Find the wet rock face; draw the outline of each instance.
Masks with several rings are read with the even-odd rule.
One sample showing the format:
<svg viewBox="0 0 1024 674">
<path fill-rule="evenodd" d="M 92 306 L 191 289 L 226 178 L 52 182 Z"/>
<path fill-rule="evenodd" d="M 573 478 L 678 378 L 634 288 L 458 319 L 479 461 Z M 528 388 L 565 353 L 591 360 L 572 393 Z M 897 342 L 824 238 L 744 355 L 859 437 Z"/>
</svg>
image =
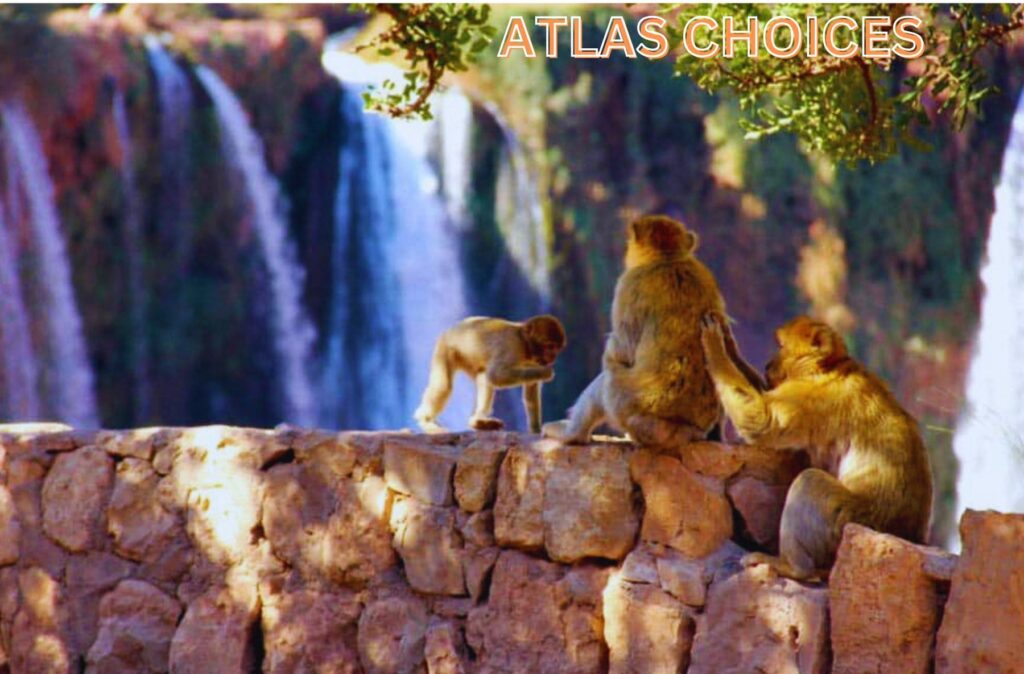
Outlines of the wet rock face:
<svg viewBox="0 0 1024 674">
<path fill-rule="evenodd" d="M 126 671 L 223 672 L 716 672 L 943 672 L 1012 670 L 1020 660 L 1021 607 L 1013 601 L 1024 536 L 1023 517 L 971 512 L 964 520 L 965 560 L 854 525 L 848 525 L 829 584 L 809 585 L 779 577 L 763 565 L 743 569 L 741 543 L 771 550 L 779 505 L 790 480 L 805 466 L 800 455 L 704 442 L 659 454 L 619 441 L 576 446 L 507 433 L 420 435 L 210 427 L 82 434 L 60 429 L 15 436 L 0 429 L 0 558 L 0 662 L 16 672 Z"/>
</svg>

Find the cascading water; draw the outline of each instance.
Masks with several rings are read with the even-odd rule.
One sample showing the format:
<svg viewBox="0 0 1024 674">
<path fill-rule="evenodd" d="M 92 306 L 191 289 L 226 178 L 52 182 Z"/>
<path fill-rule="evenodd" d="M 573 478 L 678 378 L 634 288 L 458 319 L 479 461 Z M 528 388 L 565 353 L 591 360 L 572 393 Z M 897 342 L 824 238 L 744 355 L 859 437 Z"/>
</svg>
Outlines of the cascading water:
<svg viewBox="0 0 1024 674">
<path fill-rule="evenodd" d="M 38 259 L 38 272 L 43 299 L 49 349 L 45 378 L 54 414 L 58 420 L 80 427 L 97 427 L 99 423 L 92 370 L 88 359 L 81 318 L 75 300 L 70 264 L 54 199 L 54 192 L 40 138 L 29 116 L 19 101 L 0 102 L 5 151 L 9 153 L 8 166 L 14 167 L 7 179 L 16 181 L 24 195 Z"/>
<path fill-rule="evenodd" d="M 0 409 L 0 418 L 15 421 L 34 420 L 40 418 L 41 408 L 37 389 L 38 375 L 38 366 L 32 344 L 28 316 L 25 306 L 19 275 L 18 257 L 13 238 L 8 230 L 3 206 L 0 202 L 0 351 L 3 358 L 3 372 L 4 376 Z"/>
<path fill-rule="evenodd" d="M 168 53 L 156 37 L 146 35 L 145 44 L 156 82 L 159 107 L 159 143 L 161 162 L 161 175 L 157 223 L 162 243 L 173 254 L 179 275 L 184 272 L 190 242 L 187 235 L 188 171 L 184 141 L 188 136 L 193 100 L 192 90 L 186 73 Z"/>
<path fill-rule="evenodd" d="M 1023 94 L 1018 102 L 1003 160 L 1002 171 L 995 194 L 995 205 L 981 277 L 985 289 L 974 355 L 968 371 L 965 407 L 955 432 L 954 447 L 960 466 L 957 488 L 959 516 L 967 507 L 977 510 L 992 509 L 1004 512 L 1024 512 L 1024 379 L 1018 365 L 1024 362 L 1024 98 Z"/>
<path fill-rule="evenodd" d="M 395 76 L 387 66 L 372 66 L 351 55 L 329 50 L 324 56 L 324 67 L 342 82 L 341 121 L 346 135 L 340 151 L 339 182 L 336 196 L 333 262 L 336 280 L 325 347 L 321 391 L 325 406 L 322 422 L 331 426 L 370 428 L 407 427 L 426 381 L 434 341 L 443 330 L 467 315 L 459 258 L 459 228 L 450 216 L 441 192 L 442 182 L 431 156 L 442 123 L 391 119 L 365 113 L 360 94 L 364 84 Z M 459 381 L 441 421 L 453 427 L 463 427 L 472 407 L 472 387 Z M 468 100 L 452 92 L 435 104 L 467 118 Z M 442 144 L 465 142 L 457 133 L 439 136 Z"/>
<path fill-rule="evenodd" d="M 118 90 L 114 91 L 112 112 L 117 132 L 120 155 L 120 168 L 124 193 L 123 224 L 124 243 L 126 254 L 126 271 L 128 279 L 128 307 L 130 331 L 129 356 L 133 381 L 134 418 L 137 424 L 149 420 L 151 413 L 151 393 L 148 364 L 148 351 L 146 331 L 145 302 L 146 292 L 141 258 L 144 248 L 142 229 L 143 208 L 136 181 L 131 133 L 123 92 Z"/>
<path fill-rule="evenodd" d="M 224 154 L 243 179 L 262 253 L 269 272 L 272 304 L 272 330 L 275 348 L 280 362 L 283 383 L 286 421 L 302 425 L 313 425 L 317 419 L 316 398 L 307 368 L 316 333 L 301 303 L 304 275 L 289 238 L 279 186 L 266 165 L 261 141 L 249 124 L 248 118 L 237 97 L 213 70 L 201 65 L 196 67 L 196 73 L 214 104 L 220 127 Z"/>
</svg>

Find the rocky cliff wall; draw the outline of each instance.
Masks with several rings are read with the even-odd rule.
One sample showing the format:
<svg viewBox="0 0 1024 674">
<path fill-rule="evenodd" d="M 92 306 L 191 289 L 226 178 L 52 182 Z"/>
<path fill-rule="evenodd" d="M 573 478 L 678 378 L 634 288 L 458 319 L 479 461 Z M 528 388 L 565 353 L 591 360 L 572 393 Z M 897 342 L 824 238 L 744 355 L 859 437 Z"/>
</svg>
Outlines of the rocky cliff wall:
<svg viewBox="0 0 1024 674">
<path fill-rule="evenodd" d="M 1024 563 L 1024 516 L 969 513 L 961 524 L 966 548 L 962 559 L 851 525 L 829 584 L 811 585 L 778 578 L 765 567 L 741 568 L 742 547 L 772 548 L 787 484 L 806 465 L 804 456 L 710 443 L 691 444 L 672 454 L 656 454 L 620 441 L 573 447 L 507 433 L 421 435 L 206 427 L 83 433 L 60 427 L 0 427 L 0 666 L 16 673 L 71 672 L 604 672 L 780 673 L 1021 671 L 1024 654 L 1020 569 Z"/>
</svg>

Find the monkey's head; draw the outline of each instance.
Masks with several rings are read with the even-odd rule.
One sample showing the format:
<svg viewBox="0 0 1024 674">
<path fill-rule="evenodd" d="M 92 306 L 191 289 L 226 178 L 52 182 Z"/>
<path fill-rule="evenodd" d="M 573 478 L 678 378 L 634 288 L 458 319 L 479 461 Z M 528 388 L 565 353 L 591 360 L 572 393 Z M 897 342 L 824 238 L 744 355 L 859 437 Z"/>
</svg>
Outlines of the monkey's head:
<svg viewBox="0 0 1024 674">
<path fill-rule="evenodd" d="M 522 332 L 531 358 L 543 366 L 551 366 L 567 342 L 566 334 L 560 321 L 552 315 L 540 315 L 528 319 L 523 325 Z"/>
<path fill-rule="evenodd" d="M 683 223 L 663 215 L 651 215 L 638 218 L 629 224 L 626 235 L 627 241 L 625 267 L 629 269 L 668 258 L 687 255 L 695 251 L 699 243 L 699 238 L 695 233 L 687 229 Z"/>
<path fill-rule="evenodd" d="M 850 358 L 842 337 L 828 325 L 805 316 L 800 316 L 788 322 L 776 330 L 775 337 L 779 349 L 777 354 L 767 365 L 765 374 L 769 386 L 774 387 L 786 379 L 792 377 L 826 373 L 831 371 Z"/>
</svg>

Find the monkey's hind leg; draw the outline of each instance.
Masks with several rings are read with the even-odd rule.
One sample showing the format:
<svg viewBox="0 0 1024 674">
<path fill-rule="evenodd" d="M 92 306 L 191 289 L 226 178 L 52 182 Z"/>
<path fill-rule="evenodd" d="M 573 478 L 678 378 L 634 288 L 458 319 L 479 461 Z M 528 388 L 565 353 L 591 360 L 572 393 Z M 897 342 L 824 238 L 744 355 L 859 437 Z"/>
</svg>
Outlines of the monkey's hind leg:
<svg viewBox="0 0 1024 674">
<path fill-rule="evenodd" d="M 593 429 L 605 420 L 604 392 L 606 375 L 602 372 L 586 387 L 570 410 L 568 419 L 544 424 L 542 428 L 542 434 L 546 437 L 557 439 L 569 444 L 584 444 L 589 442 Z"/>
<path fill-rule="evenodd" d="M 469 421 L 469 426 L 475 430 L 501 430 L 504 426 L 502 421 L 492 416 L 494 393 L 494 387 L 491 383 L 486 373 L 481 373 L 476 377 L 477 399 L 475 410 Z"/>
<path fill-rule="evenodd" d="M 448 360 L 448 353 L 442 337 L 437 343 L 431 360 L 429 378 L 419 406 L 414 413 L 414 417 L 423 431 L 427 433 L 436 433 L 443 432 L 447 430 L 437 422 L 437 418 L 447 404 L 452 390 L 452 373 Z"/>
<path fill-rule="evenodd" d="M 746 556 L 743 561 L 745 566 L 768 562 L 782 575 L 798 580 L 806 580 L 819 577 L 831 567 L 842 535 L 843 526 L 855 518 L 859 508 L 860 499 L 830 474 L 819 469 L 812 468 L 803 471 L 792 484 L 787 494 L 780 526 L 780 556 L 776 558 L 756 553 Z"/>
<path fill-rule="evenodd" d="M 706 433 L 692 425 L 644 414 L 632 414 L 622 421 L 622 425 L 636 443 L 653 448 L 670 449 L 706 438 Z"/>
</svg>

